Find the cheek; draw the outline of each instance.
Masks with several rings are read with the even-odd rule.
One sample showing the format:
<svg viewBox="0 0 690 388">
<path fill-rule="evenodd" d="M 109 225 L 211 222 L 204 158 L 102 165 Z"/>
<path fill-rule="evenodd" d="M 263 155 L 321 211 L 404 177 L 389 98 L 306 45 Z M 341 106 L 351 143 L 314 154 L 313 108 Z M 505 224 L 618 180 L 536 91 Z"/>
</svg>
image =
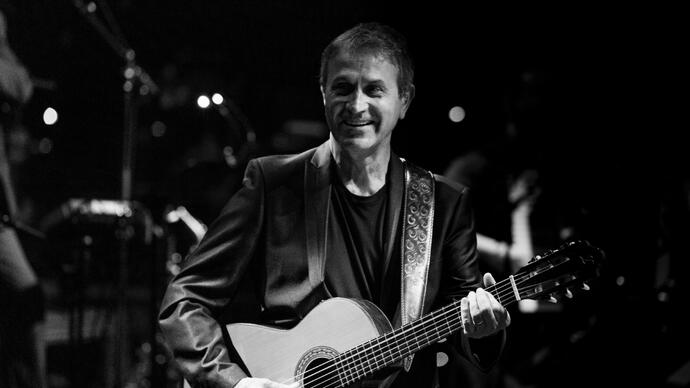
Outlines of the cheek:
<svg viewBox="0 0 690 388">
<path fill-rule="evenodd" d="M 335 117 L 337 116 L 343 111 L 345 104 L 340 102 L 329 102 L 326 107 L 326 111 L 328 112 L 329 116 Z"/>
<path fill-rule="evenodd" d="M 376 112 L 382 120 L 384 120 L 387 122 L 396 122 L 399 117 L 399 110 L 395 109 L 395 107 L 389 106 L 385 106 L 387 107 L 383 107 Z"/>
</svg>

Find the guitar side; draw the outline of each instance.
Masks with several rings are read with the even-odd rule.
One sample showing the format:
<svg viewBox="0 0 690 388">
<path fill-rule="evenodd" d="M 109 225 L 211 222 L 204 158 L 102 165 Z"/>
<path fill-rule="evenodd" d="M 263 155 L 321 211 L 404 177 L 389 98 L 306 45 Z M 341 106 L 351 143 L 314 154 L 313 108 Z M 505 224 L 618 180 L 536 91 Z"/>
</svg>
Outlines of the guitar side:
<svg viewBox="0 0 690 388">
<path fill-rule="evenodd" d="M 254 324 L 240 323 L 230 324 L 226 327 L 233 345 L 252 376 L 266 378 L 277 382 L 288 383 L 301 379 L 303 371 L 308 368 L 310 363 L 323 359 L 330 359 L 365 342 L 376 338 L 392 330 L 392 326 L 383 313 L 373 304 L 367 301 L 342 298 L 331 298 L 320 303 L 294 328 L 285 330 Z"/>
</svg>

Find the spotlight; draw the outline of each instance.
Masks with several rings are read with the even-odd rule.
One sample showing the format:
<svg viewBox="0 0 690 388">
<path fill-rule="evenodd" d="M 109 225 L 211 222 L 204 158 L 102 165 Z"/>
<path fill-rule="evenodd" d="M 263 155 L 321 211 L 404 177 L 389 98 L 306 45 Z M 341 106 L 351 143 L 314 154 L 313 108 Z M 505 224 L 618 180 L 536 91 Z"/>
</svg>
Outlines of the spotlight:
<svg viewBox="0 0 690 388">
<path fill-rule="evenodd" d="M 214 93 L 211 98 L 214 104 L 218 105 L 222 104 L 224 100 L 223 96 L 219 93 Z"/>
<path fill-rule="evenodd" d="M 210 105 L 210 101 L 207 95 L 200 95 L 197 99 L 197 103 L 200 108 L 205 109 L 209 107 Z"/>
<path fill-rule="evenodd" d="M 43 120 L 46 125 L 52 125 L 56 123 L 58 119 L 58 115 L 57 111 L 53 108 L 49 107 L 44 110 L 43 115 Z"/>
</svg>

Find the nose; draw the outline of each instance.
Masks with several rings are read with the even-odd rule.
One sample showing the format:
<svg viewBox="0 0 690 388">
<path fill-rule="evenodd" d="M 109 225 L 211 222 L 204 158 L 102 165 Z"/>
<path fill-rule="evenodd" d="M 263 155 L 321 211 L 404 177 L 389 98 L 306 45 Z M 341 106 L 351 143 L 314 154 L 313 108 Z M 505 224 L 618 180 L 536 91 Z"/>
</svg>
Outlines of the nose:
<svg viewBox="0 0 690 388">
<path fill-rule="evenodd" d="M 351 94 L 349 99 L 347 103 L 347 109 L 351 114 L 355 114 L 364 112 L 367 108 L 367 96 L 358 89 Z"/>
</svg>

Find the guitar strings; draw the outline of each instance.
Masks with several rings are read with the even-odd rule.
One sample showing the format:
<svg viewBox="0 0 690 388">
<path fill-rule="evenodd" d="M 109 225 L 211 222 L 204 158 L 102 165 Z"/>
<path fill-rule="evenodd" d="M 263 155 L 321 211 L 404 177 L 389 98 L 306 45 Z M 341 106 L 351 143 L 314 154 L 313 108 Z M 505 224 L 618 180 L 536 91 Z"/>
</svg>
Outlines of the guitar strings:
<svg viewBox="0 0 690 388">
<path fill-rule="evenodd" d="M 412 323 L 407 327 L 386 339 L 387 350 L 390 351 L 391 340 L 395 338 L 398 349 L 397 341 L 401 335 L 406 336 L 411 333 L 416 335 L 419 328 L 424 329 L 429 320 L 435 313 L 440 312 L 446 322 L 449 332 L 437 339 L 444 338 L 463 326 L 461 320 L 450 325 L 447 316 L 451 312 L 453 317 L 457 317 L 457 307 L 458 299 L 452 303 L 440 309 L 434 311 L 422 318 Z M 388 337 L 384 335 L 361 344 L 354 348 L 342 354 L 353 353 L 340 361 L 342 365 L 348 365 L 353 358 L 365 355 L 367 351 L 374 352 L 376 346 L 381 346 L 381 339 Z M 508 289 L 507 293 L 503 295 L 503 298 L 513 296 L 515 292 L 513 290 L 513 285 L 508 283 L 509 279 L 505 279 L 485 289 L 492 294 L 495 292 L 498 300 L 502 299 L 500 294 L 503 293 Z M 526 274 L 518 277 L 514 277 L 515 285 L 519 293 L 532 287 L 517 287 L 533 276 Z M 323 378 L 329 378 L 336 377 L 339 379 L 339 372 L 334 361 L 333 365 L 334 371 L 320 377 L 315 380 L 318 384 L 322 383 Z M 385 366 L 393 362 L 406 356 L 400 356 L 394 357 L 390 360 L 386 360 L 384 355 L 384 363 L 381 367 Z M 284 382 L 296 381 L 306 373 L 306 371 Z M 427 339 L 427 343 L 422 345 L 417 349 L 407 354 L 411 354 L 436 341 L 429 342 Z M 316 373 L 322 373 L 324 368 L 328 368 L 329 365 L 316 367 Z M 375 355 L 374 359 L 376 363 L 374 366 L 375 370 L 380 369 Z M 513 300 L 508 300 L 508 305 L 518 300 L 517 299 Z M 366 373 L 362 377 L 367 375 L 364 365 L 362 371 Z M 555 267 L 562 265 L 562 263 L 557 263 Z M 374 373 L 373 369 L 368 373 Z M 338 376 L 332 376 L 335 372 Z M 329 360 L 336 360 L 337 357 Z M 506 282 L 506 286 L 501 286 Z M 380 354 L 382 349 L 378 349 Z M 357 375 L 357 380 L 361 377 Z M 341 384 L 339 381 L 335 384 Z M 357 361 L 352 361 L 353 364 Z"/>
<path fill-rule="evenodd" d="M 460 302 L 457 300 L 452 303 L 440 309 L 436 310 L 425 317 L 413 322 L 409 326 L 389 337 L 385 335 L 371 340 L 357 346 L 342 354 L 353 353 L 341 360 L 337 360 L 337 357 L 329 360 L 335 361 L 333 364 L 334 371 L 330 371 L 326 374 L 318 377 L 311 383 L 318 384 L 323 383 L 322 379 L 329 379 L 335 377 L 339 379 L 339 376 L 333 376 L 334 373 L 339 375 L 335 362 L 339 362 L 341 365 L 356 364 L 355 358 L 360 357 L 368 351 L 376 351 L 380 352 L 384 350 L 391 352 L 391 346 L 400 348 L 397 342 L 401 336 L 416 335 L 419 329 L 425 329 L 425 325 L 429 324 L 429 318 L 442 318 L 446 321 L 446 325 L 449 332 L 440 337 L 440 339 L 451 334 L 458 329 L 462 327 L 462 322 L 457 313 L 457 306 Z M 514 294 L 512 287 L 507 278 L 485 289 L 491 293 L 496 293 L 498 301 Z M 322 373 L 330 367 L 329 365 L 321 365 L 314 370 L 309 372 L 315 375 Z M 305 371 L 283 382 L 285 384 L 296 381 L 302 378 L 307 373 Z M 531 276 L 527 275 L 523 275 L 515 278 L 516 286 L 523 283 Z M 383 366 L 402 358 L 399 356 L 390 360 L 386 360 L 384 355 Z M 385 338 L 385 347 L 379 349 L 375 349 L 376 345 L 380 347 L 382 338 Z M 457 322 L 448 321 L 448 316 L 455 317 Z M 434 313 L 440 313 L 439 317 L 433 317 Z M 378 371 L 378 362 L 375 357 L 376 364 L 375 367 Z M 433 342 L 429 342 L 419 348 L 429 345 Z M 524 291 L 530 287 L 518 289 Z M 395 340 L 397 344 L 390 344 Z M 503 282 L 508 284 L 502 287 Z M 508 301 L 509 304 L 515 301 Z M 319 387 L 319 385 L 314 385 L 314 387 Z M 369 373 L 373 373 L 372 369 Z"/>
<path fill-rule="evenodd" d="M 411 335 L 420 339 L 418 332 L 429 322 L 421 322 L 425 319 L 420 319 L 416 324 L 409 327 L 399 333 L 389 337 L 383 342 L 383 346 L 380 338 L 369 341 L 345 353 L 353 353 L 340 362 L 341 365 L 355 365 L 360 360 L 365 362 L 368 360 L 360 358 L 368 352 L 391 352 L 391 359 L 384 355 L 382 360 L 375 356 L 373 360 L 373 367 L 367 373 L 367 365 L 355 366 L 353 373 L 345 376 L 346 379 L 345 384 L 355 381 L 372 373 L 382 367 L 402 358 L 400 355 L 396 356 L 392 355 L 394 349 L 401 349 L 398 343 L 400 335 L 407 336 Z M 340 375 L 337 368 L 337 363 L 333 363 L 334 370 L 329 372 L 310 382 L 309 387 L 320 388 L 324 387 L 337 386 L 341 384 Z M 460 327 L 462 326 L 457 314 L 453 312 L 452 306 L 458 303 L 454 303 L 449 305 L 439 316 L 444 318 L 447 326 L 443 329 L 448 331 L 442 335 L 436 333 L 440 339 L 451 334 Z M 431 343 L 427 338 L 426 343 L 412 345 L 406 344 L 407 351 L 411 354 Z M 436 313 L 441 311 L 441 309 L 431 313 L 427 318 Z M 359 371 L 364 373 L 360 376 Z M 379 362 L 383 363 L 379 367 Z M 338 381 L 333 381 L 334 377 Z M 368 361 L 371 366 L 372 362 Z M 391 341 L 395 338 L 395 342 Z M 355 378 L 350 381 L 353 376 Z M 411 346 L 413 350 L 410 351 Z"/>
<path fill-rule="evenodd" d="M 424 326 L 435 313 L 442 313 L 438 316 L 448 321 L 448 315 L 457 316 L 457 306 L 459 299 L 452 303 L 431 313 L 426 317 L 420 319 L 412 323 L 407 327 L 386 339 L 386 335 L 370 340 L 355 347 L 342 354 L 353 353 L 340 361 L 341 365 L 345 365 L 356 362 L 353 359 L 361 356 L 368 351 L 373 351 L 375 346 L 380 346 L 380 343 L 377 344 L 373 342 L 380 342 L 384 337 L 389 344 L 393 340 L 399 340 L 401 336 L 408 336 L 410 333 L 415 334 L 420 328 L 424 329 Z M 505 283 L 506 279 L 492 286 L 486 288 L 487 292 L 495 293 L 494 288 L 499 288 L 500 283 Z M 503 290 L 496 292 L 498 298 L 504 298 L 513 294 L 511 289 L 501 297 L 499 294 L 507 289 L 503 286 Z M 326 365 L 317 367 L 314 371 L 309 371 L 315 374 L 324 372 L 322 371 L 330 366 Z M 445 336 L 449 335 L 458 328 L 454 322 L 452 328 L 446 321 L 449 331 Z M 286 384 L 291 381 L 296 381 L 306 373 L 306 371 L 284 382 Z M 332 377 L 333 372 L 328 373 L 313 381 L 319 383 L 319 380 Z M 522 276 L 517 278 L 516 285 L 524 282 L 528 276 Z M 396 361 L 395 358 L 388 362 Z M 507 288 L 512 289 L 511 284 Z M 461 328 L 463 322 L 459 322 Z M 335 373 L 339 373 L 336 368 Z M 390 345 L 387 350 L 390 351 Z M 509 303 L 515 302 L 511 300 Z M 336 360 L 336 358 L 330 360 Z"/>
</svg>

